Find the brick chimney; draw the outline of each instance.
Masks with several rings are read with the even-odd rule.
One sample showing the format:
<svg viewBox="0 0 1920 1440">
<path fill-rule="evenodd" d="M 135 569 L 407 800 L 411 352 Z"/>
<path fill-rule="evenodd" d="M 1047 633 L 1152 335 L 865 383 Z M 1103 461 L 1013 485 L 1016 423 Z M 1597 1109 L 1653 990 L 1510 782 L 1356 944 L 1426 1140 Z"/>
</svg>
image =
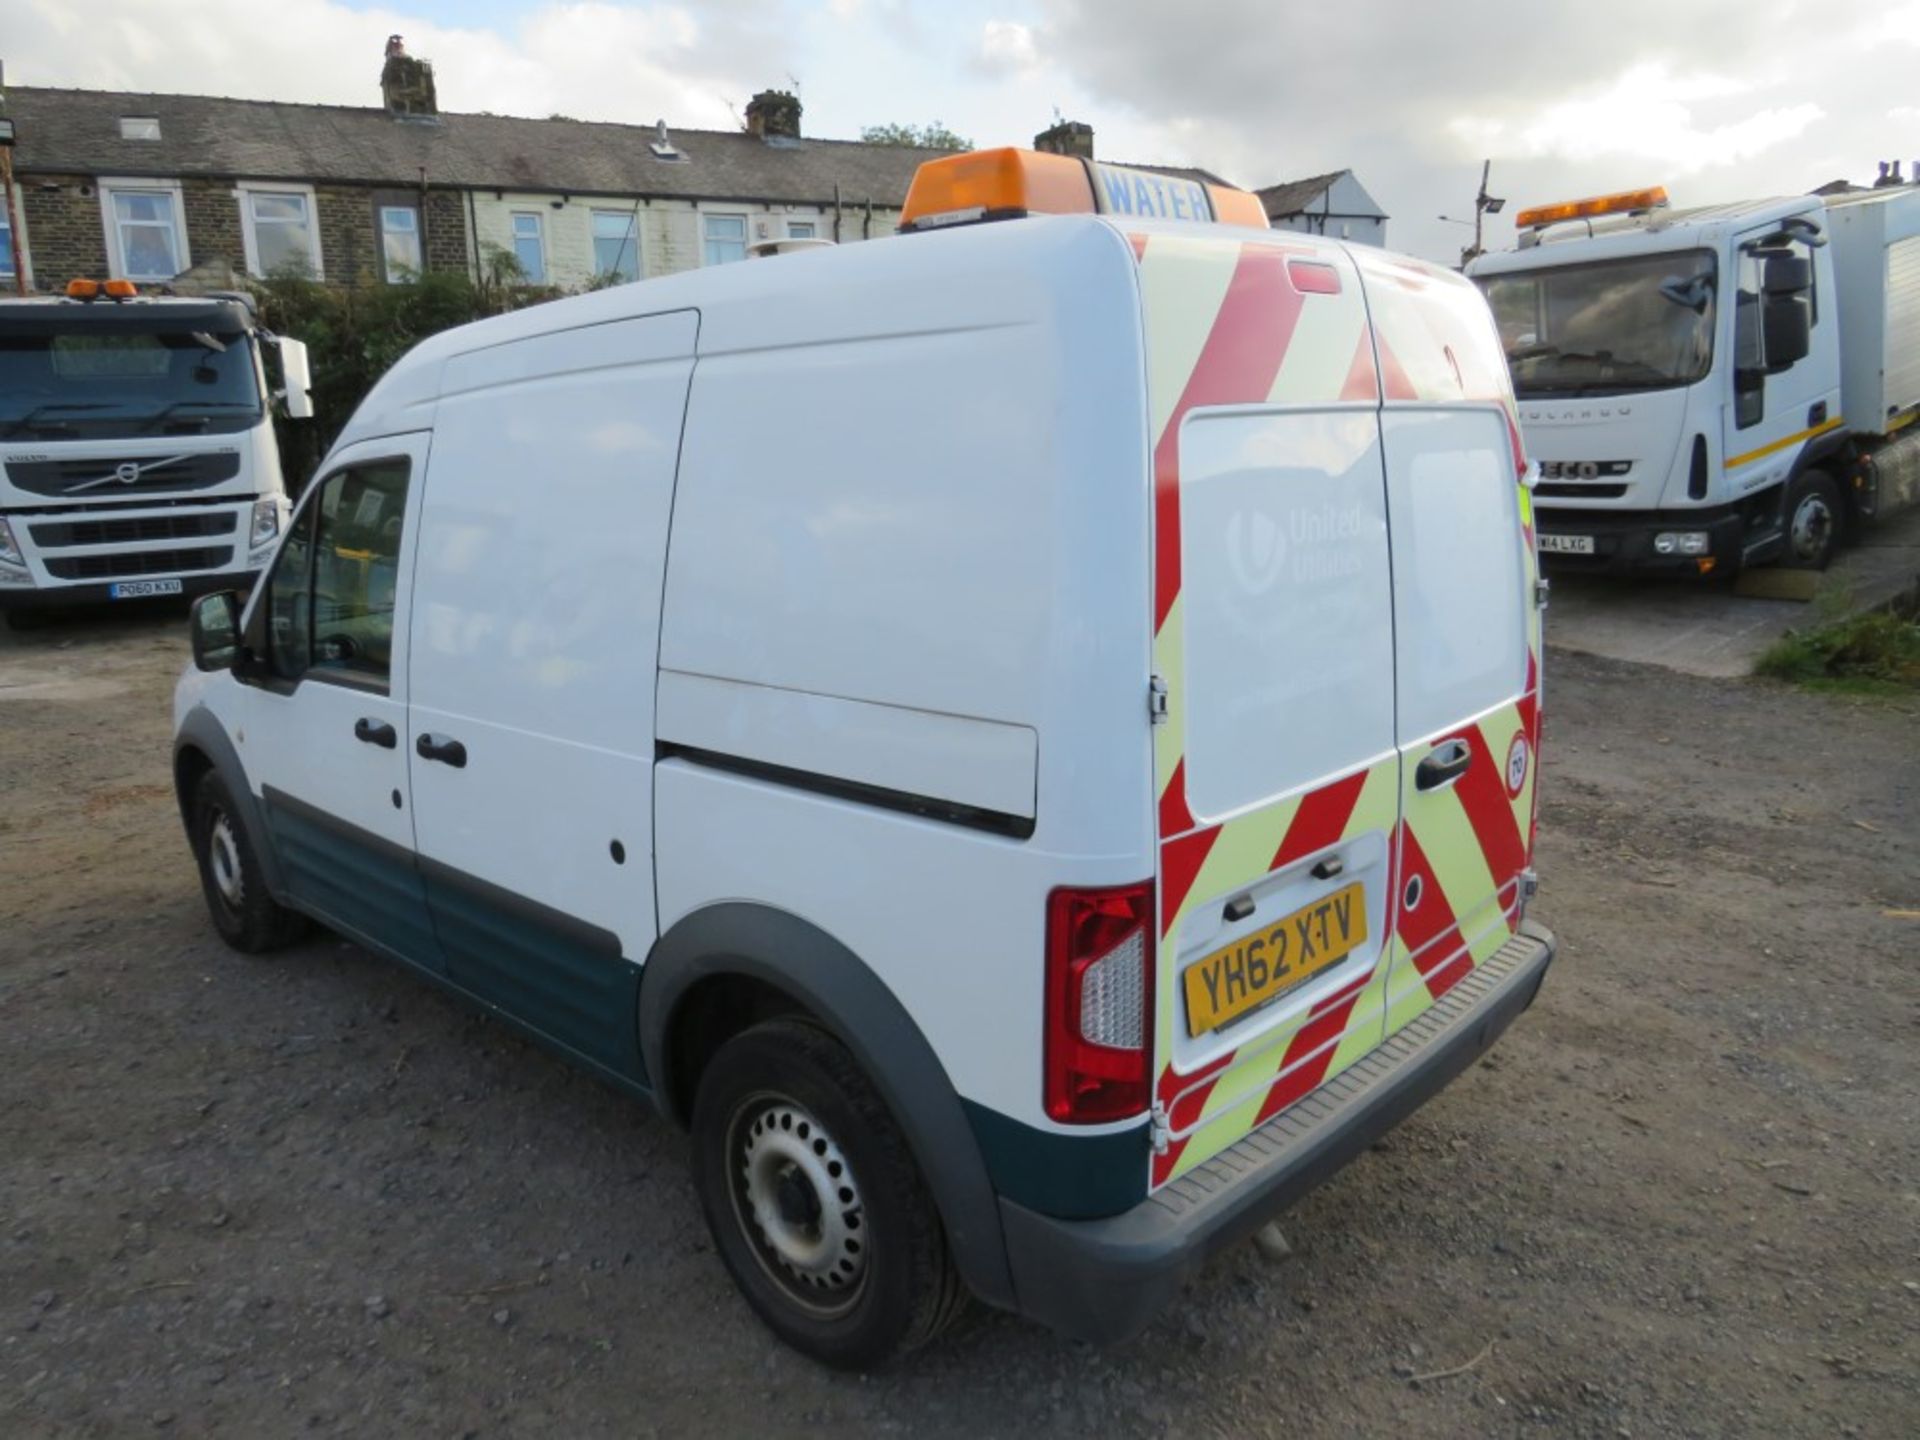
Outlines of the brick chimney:
<svg viewBox="0 0 1920 1440">
<path fill-rule="evenodd" d="M 797 139 L 801 136 L 802 101 L 794 94 L 777 90 L 765 90 L 754 95 L 746 107 L 746 124 L 748 132 L 761 138 L 779 137 Z"/>
<path fill-rule="evenodd" d="M 402 36 L 395 34 L 388 37 L 380 83 L 385 107 L 391 116 L 437 115 L 437 100 L 431 63 L 406 55 Z"/>
<path fill-rule="evenodd" d="M 1091 126 L 1082 122 L 1062 120 L 1034 137 L 1034 148 L 1039 151 L 1090 160 L 1094 158 L 1094 132 Z"/>
</svg>

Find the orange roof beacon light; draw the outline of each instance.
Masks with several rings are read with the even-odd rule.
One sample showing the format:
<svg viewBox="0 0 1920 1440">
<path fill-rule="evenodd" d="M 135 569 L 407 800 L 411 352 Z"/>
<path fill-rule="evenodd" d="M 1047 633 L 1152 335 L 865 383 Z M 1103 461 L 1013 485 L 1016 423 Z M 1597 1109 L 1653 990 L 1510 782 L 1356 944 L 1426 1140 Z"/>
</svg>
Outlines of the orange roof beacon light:
<svg viewBox="0 0 1920 1440">
<path fill-rule="evenodd" d="M 1520 211 L 1515 218 L 1516 228 L 1523 231 L 1571 220 L 1590 220 L 1610 215 L 1646 212 L 1668 206 L 1670 200 L 1663 186 L 1652 186 L 1640 189 L 1533 207 Z"/>
<path fill-rule="evenodd" d="M 138 297 L 138 289 L 133 281 L 125 279 L 109 279 L 101 289 L 106 297 L 114 299 L 129 299 Z"/>
<path fill-rule="evenodd" d="M 903 209 L 900 229 L 904 233 L 1038 214 L 1102 214 L 1266 227 L 1266 217 L 1258 199 L 1249 192 L 1175 176 L 1050 153 L 1009 147 L 965 153 L 922 163 L 915 174 Z"/>
<path fill-rule="evenodd" d="M 100 292 L 100 282 L 92 279 L 75 278 L 68 281 L 65 292 L 67 299 L 90 300 L 96 298 Z"/>
</svg>

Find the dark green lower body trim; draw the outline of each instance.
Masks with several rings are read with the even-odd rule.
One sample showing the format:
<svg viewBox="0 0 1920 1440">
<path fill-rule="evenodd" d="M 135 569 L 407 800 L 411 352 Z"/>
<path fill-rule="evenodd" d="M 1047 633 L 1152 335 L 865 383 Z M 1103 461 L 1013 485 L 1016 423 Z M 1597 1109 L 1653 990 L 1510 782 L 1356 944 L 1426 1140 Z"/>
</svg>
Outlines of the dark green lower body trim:
<svg viewBox="0 0 1920 1440">
<path fill-rule="evenodd" d="M 638 1043 L 639 966 L 627 961 L 614 934 L 431 860 L 267 786 L 262 797 L 282 891 L 276 898 L 382 956 L 399 961 L 496 1014 L 541 1044 L 639 1095 L 650 1093 Z"/>
<path fill-rule="evenodd" d="M 438 973 L 447 967 L 432 921 L 425 885 L 411 851 L 331 815 L 302 800 L 267 785 L 261 796 L 284 895 L 277 897 L 334 928 L 379 937 L 384 951 L 398 954 L 417 969 Z"/>
<path fill-rule="evenodd" d="M 1141 1201 L 1146 1195 L 1150 1160 L 1147 1123 L 1119 1132 L 1073 1135 L 1040 1130 L 973 1101 L 962 1100 L 997 1194 L 1029 1210 L 1065 1219 L 1088 1219 L 1119 1214 Z"/>
<path fill-rule="evenodd" d="M 419 861 L 439 938 L 453 979 L 516 1020 L 603 1067 L 645 1083 L 638 1039 L 639 966 L 625 959 L 617 935 L 423 857 Z"/>
</svg>

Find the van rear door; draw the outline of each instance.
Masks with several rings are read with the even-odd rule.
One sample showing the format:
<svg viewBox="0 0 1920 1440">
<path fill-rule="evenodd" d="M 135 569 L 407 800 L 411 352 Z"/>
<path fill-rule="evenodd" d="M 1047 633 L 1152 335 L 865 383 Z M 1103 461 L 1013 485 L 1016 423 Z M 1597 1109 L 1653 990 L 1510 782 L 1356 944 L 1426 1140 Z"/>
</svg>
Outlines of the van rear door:
<svg viewBox="0 0 1920 1440">
<path fill-rule="evenodd" d="M 1386 1030 L 1390 1035 L 1417 1017 L 1502 945 L 1518 925 L 1531 846 L 1537 746 L 1539 622 L 1528 495 L 1518 480 L 1523 464 L 1506 367 L 1486 305 L 1467 282 L 1434 266 L 1356 247 L 1355 257 L 1364 278 L 1384 381 L 1382 427 L 1393 560 L 1397 717 L 1402 793 L 1392 967 L 1388 984 Z"/>
<path fill-rule="evenodd" d="M 1211 1156 L 1382 1041 L 1385 965 L 1401 784 L 1394 726 L 1393 603 L 1376 374 L 1357 269 L 1338 247 L 1298 241 L 1153 233 L 1132 237 L 1140 259 L 1155 470 L 1155 671 L 1166 692 L 1166 719 L 1154 732 L 1160 847 L 1153 1182 L 1156 1187 Z"/>
</svg>

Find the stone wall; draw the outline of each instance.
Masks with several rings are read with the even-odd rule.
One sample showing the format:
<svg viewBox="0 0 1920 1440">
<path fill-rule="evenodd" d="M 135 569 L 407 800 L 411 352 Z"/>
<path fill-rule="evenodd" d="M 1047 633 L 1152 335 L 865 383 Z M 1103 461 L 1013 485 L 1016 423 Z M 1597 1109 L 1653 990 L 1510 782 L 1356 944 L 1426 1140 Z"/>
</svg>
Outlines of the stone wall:
<svg viewBox="0 0 1920 1440">
<path fill-rule="evenodd" d="M 23 238 L 28 254 L 28 270 L 37 289 L 58 291 L 73 276 L 107 276 L 106 228 L 97 183 L 90 175 L 31 174 L 19 176 L 19 193 L 25 216 Z M 314 186 L 323 278 L 334 285 L 373 282 L 379 279 L 373 187 Z M 196 271 L 222 263 L 241 273 L 245 267 L 241 201 L 232 180 L 191 178 L 181 180 L 180 196 L 187 236 L 188 258 Z M 429 191 L 425 207 L 425 254 L 429 270 L 468 272 L 469 252 L 464 195 L 453 191 Z M 389 191 L 419 203 L 418 189 Z"/>
<path fill-rule="evenodd" d="M 24 212 L 23 239 L 29 253 L 28 270 L 38 290 L 60 290 L 71 277 L 104 277 L 107 267 L 103 221 L 98 197 L 90 177 L 75 175 L 20 175 L 18 182 Z"/>
</svg>

